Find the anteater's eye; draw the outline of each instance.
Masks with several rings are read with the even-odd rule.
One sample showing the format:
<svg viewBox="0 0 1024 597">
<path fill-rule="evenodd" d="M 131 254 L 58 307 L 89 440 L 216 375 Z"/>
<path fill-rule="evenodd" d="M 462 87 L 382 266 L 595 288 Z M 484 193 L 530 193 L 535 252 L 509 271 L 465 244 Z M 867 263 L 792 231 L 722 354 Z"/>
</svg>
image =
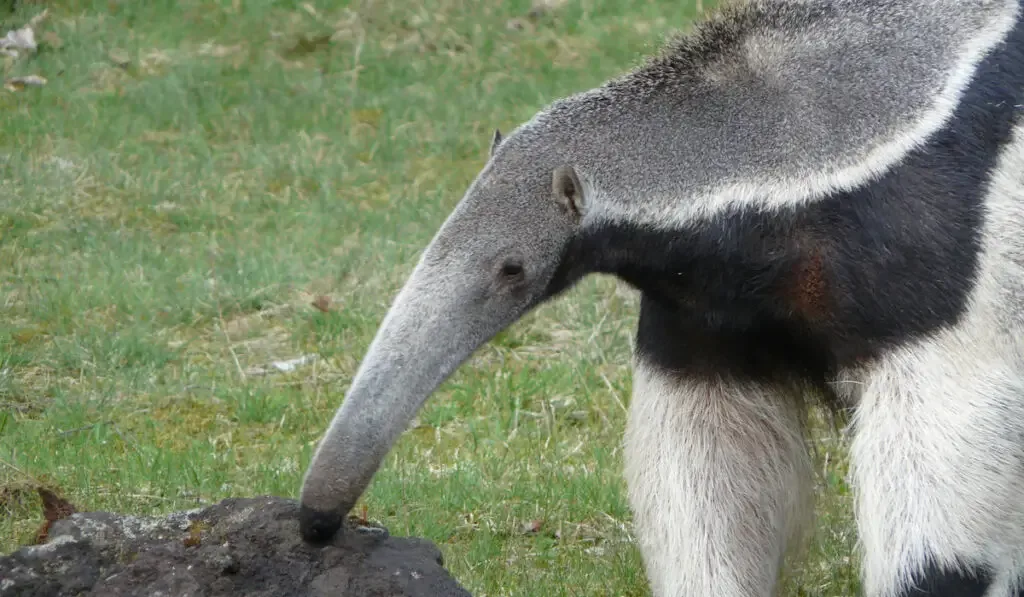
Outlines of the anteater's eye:
<svg viewBox="0 0 1024 597">
<path fill-rule="evenodd" d="M 504 277 L 509 278 L 513 278 L 521 276 L 523 273 L 523 267 L 521 263 L 517 261 L 508 261 L 503 266 L 501 272 Z"/>
</svg>

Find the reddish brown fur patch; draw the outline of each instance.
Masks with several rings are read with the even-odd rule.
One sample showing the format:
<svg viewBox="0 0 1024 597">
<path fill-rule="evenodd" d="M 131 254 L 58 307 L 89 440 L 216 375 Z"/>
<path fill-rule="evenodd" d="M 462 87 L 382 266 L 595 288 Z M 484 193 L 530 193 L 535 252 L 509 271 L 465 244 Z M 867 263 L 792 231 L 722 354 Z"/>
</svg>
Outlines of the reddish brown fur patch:
<svg viewBox="0 0 1024 597">
<path fill-rule="evenodd" d="M 817 250 L 811 250 L 797 263 L 793 273 L 793 284 L 788 287 L 788 298 L 795 312 L 810 321 L 821 321 L 827 319 L 829 315 L 829 289 L 824 270 L 824 261 L 821 252 Z"/>
</svg>

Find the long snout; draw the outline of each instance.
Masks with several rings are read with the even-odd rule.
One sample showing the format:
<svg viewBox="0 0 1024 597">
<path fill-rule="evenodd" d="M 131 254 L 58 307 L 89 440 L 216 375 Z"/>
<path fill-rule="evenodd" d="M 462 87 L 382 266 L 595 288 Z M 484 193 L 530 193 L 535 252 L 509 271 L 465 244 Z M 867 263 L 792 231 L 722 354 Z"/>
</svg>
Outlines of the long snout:
<svg viewBox="0 0 1024 597">
<path fill-rule="evenodd" d="M 485 295 L 467 291 L 467 285 L 443 265 L 422 259 L 399 293 L 385 317 L 360 366 L 342 405 L 336 413 L 307 470 L 301 493 L 301 533 L 308 541 L 328 540 L 340 527 L 344 517 L 363 493 L 395 442 L 430 395 L 479 347 L 520 314 L 490 312 Z"/>
</svg>

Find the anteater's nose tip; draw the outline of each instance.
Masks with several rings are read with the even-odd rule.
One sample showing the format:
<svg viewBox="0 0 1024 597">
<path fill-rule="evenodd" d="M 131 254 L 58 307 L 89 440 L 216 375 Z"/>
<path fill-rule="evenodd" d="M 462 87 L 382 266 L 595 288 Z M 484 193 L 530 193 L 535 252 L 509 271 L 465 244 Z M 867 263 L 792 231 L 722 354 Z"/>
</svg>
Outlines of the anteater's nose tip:
<svg viewBox="0 0 1024 597">
<path fill-rule="evenodd" d="M 313 543 L 322 543 L 330 541 L 342 526 L 343 520 L 342 515 L 335 511 L 320 511 L 302 504 L 299 514 L 299 522 L 300 532 L 304 540 Z"/>
</svg>

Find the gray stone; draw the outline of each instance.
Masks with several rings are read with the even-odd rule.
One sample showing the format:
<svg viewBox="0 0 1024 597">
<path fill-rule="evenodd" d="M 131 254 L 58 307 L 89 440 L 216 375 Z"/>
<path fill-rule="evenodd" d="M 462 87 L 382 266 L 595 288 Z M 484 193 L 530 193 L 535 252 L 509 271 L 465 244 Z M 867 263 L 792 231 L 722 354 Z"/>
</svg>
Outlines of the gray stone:
<svg viewBox="0 0 1024 597">
<path fill-rule="evenodd" d="M 0 558 L 0 597 L 157 597 L 233 597 L 237 596 L 314 597 L 472 597 L 446 572 L 438 546 L 424 539 L 394 537 L 378 526 L 369 533 L 350 520 L 329 545 L 311 545 L 302 540 L 298 530 L 298 505 L 294 500 L 272 497 L 231 498 L 206 508 L 173 513 L 164 517 L 146 518 L 103 512 L 77 513 L 52 524 L 47 544 L 25 547 Z"/>
</svg>

